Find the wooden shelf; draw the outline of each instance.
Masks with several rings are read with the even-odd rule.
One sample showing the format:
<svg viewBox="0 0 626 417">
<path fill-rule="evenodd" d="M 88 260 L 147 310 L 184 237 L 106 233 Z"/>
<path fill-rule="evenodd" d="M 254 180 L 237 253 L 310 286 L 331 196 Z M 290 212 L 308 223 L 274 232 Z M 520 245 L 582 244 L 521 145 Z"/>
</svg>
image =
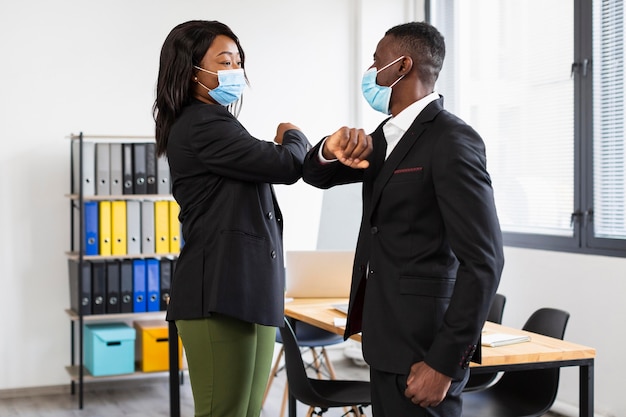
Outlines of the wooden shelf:
<svg viewBox="0 0 626 417">
<path fill-rule="evenodd" d="M 89 135 L 83 134 L 82 137 L 83 141 L 94 142 L 109 142 L 144 143 L 155 143 L 155 136 L 139 135 L 131 135 L 127 136 L 115 135 Z M 80 135 L 76 134 L 71 134 L 65 138 L 72 140 L 80 140 Z"/>
<path fill-rule="evenodd" d="M 92 261 L 90 260 L 101 261 L 111 260 L 132 259 L 157 258 L 166 258 L 173 259 L 178 257 L 179 253 L 143 253 L 141 254 L 133 254 L 111 255 L 83 255 L 83 260 Z M 73 260 L 78 260 L 79 256 L 78 252 L 66 252 L 67 258 Z"/>
<path fill-rule="evenodd" d="M 83 382 L 97 381 L 139 379 L 147 379 L 156 377 L 167 376 L 169 375 L 169 371 L 142 372 L 137 370 L 133 373 L 101 376 L 92 376 L 84 366 L 83 369 Z M 76 365 L 72 366 L 66 366 L 65 368 L 72 381 L 79 381 L 79 377 L 80 367 Z M 186 369 L 181 369 L 180 372 L 186 372 Z"/>
<path fill-rule="evenodd" d="M 165 311 L 158 311 L 156 312 L 144 312 L 122 313 L 107 314 L 83 315 L 83 321 L 88 322 L 107 321 L 109 322 L 117 320 L 134 319 L 140 318 L 145 319 L 158 319 L 162 318 L 165 322 Z M 79 319 L 78 313 L 71 309 L 66 309 L 65 312 L 69 315 L 70 320 L 75 321 Z"/>
<path fill-rule="evenodd" d="M 163 200 L 170 201 L 174 201 L 173 195 L 169 194 L 123 194 L 121 195 L 91 195 L 83 196 L 83 201 L 102 201 L 125 200 L 147 200 L 158 201 Z M 66 197 L 72 200 L 79 200 L 79 194 L 65 194 L 65 198 Z"/>
</svg>

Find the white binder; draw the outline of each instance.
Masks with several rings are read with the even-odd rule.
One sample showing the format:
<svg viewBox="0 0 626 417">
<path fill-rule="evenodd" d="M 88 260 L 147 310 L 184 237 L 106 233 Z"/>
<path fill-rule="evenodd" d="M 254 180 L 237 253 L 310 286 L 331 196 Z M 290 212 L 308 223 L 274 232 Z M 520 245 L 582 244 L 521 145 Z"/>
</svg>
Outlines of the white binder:
<svg viewBox="0 0 626 417">
<path fill-rule="evenodd" d="M 171 192 L 169 164 L 167 159 L 165 155 L 161 155 L 157 160 L 157 193 L 163 195 L 172 193 Z"/>
<path fill-rule="evenodd" d="M 109 143 L 95 143 L 96 161 L 96 195 L 108 195 L 111 193 L 110 188 L 110 152 Z"/>
<path fill-rule="evenodd" d="M 155 234 L 154 205 L 154 201 L 141 201 L 141 234 L 142 238 L 141 243 L 141 250 L 143 254 L 155 254 L 155 239 L 154 232 Z"/>
<path fill-rule="evenodd" d="M 95 143 L 83 140 L 82 142 L 83 146 L 82 171 L 83 179 L 82 177 L 83 195 L 86 196 L 91 196 L 95 195 Z M 75 195 L 79 193 L 80 179 L 80 141 L 75 139 L 72 143 L 73 149 L 73 170 L 72 174 L 73 182 L 73 187 L 72 191 Z"/>
<path fill-rule="evenodd" d="M 141 254 L 141 245 L 142 241 L 141 228 L 141 201 L 129 200 L 126 207 L 127 233 L 127 254 L 132 255 Z"/>
<path fill-rule="evenodd" d="M 113 195 L 123 195 L 123 173 L 122 169 L 123 165 L 122 152 L 122 143 L 110 143 L 110 193 Z"/>
</svg>

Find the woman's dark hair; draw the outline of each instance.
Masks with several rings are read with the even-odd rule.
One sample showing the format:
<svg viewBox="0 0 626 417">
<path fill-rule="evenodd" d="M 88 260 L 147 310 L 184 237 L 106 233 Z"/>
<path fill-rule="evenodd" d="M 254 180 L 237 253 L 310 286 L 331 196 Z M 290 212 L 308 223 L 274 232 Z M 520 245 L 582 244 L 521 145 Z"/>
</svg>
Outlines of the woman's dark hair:
<svg viewBox="0 0 626 417">
<path fill-rule="evenodd" d="M 445 54 L 445 44 L 444 39 L 440 32 L 430 24 L 423 22 L 411 22 L 396 26 L 388 30 L 385 34 L 393 36 L 396 40 L 397 53 L 401 55 L 410 55 L 416 65 L 416 69 L 421 80 L 434 86 L 442 67 Z"/>
<path fill-rule="evenodd" d="M 168 138 L 171 127 L 183 108 L 191 102 L 192 98 L 190 94 L 194 65 L 199 65 L 206 52 L 218 35 L 224 35 L 232 39 L 236 44 L 240 54 L 242 69 L 245 61 L 244 52 L 237 37 L 227 25 L 217 21 L 203 21 L 196 20 L 183 23 L 173 28 L 165 40 L 161 50 L 159 69 L 156 91 L 156 97 L 153 107 L 153 116 L 156 124 L 155 133 L 158 157 L 166 153 Z"/>
</svg>

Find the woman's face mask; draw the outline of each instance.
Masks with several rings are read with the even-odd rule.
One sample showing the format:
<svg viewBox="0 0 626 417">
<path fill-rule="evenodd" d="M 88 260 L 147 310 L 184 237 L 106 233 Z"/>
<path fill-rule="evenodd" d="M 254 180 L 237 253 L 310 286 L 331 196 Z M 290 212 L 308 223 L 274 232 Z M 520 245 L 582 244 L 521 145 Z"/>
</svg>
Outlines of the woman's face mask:
<svg viewBox="0 0 626 417">
<path fill-rule="evenodd" d="M 229 70 L 220 70 L 216 72 L 210 71 L 194 65 L 194 68 L 207 73 L 215 75 L 218 77 L 218 85 L 215 89 L 211 89 L 198 81 L 197 82 L 208 91 L 208 95 L 221 105 L 226 106 L 240 99 L 244 89 L 247 84 L 246 82 L 244 70 L 242 68 Z"/>
</svg>

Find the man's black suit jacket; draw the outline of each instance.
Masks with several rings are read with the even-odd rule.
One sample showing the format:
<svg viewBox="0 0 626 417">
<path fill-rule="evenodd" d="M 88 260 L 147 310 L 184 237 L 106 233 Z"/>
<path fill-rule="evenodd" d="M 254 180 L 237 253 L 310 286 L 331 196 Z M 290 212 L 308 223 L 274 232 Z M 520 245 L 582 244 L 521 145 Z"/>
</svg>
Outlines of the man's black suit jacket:
<svg viewBox="0 0 626 417">
<path fill-rule="evenodd" d="M 195 102 L 185 108 L 172 127 L 168 141 L 167 151 L 172 179 L 173 195 L 181 207 L 180 214 L 184 244 L 174 271 L 167 320 L 205 318 L 216 312 L 246 321 L 265 325 L 282 326 L 284 314 L 284 271 L 282 233 L 282 215 L 271 184 L 291 184 L 301 178 L 303 159 L 310 144 L 304 135 L 295 129 L 285 132 L 282 145 L 254 138 L 225 107 Z"/>
<path fill-rule="evenodd" d="M 364 170 L 352 169 L 338 162 L 322 164 L 318 157 L 319 144 L 308 153 L 304 165 L 303 177 L 306 182 L 321 188 L 326 188 L 339 184 L 363 181 L 363 211 L 355 257 L 346 336 L 362 331 L 364 359 L 375 369 L 406 375 L 414 362 L 423 361 L 435 369 L 455 379 L 462 379 L 477 346 L 483 324 L 499 281 L 504 262 L 501 233 L 496 212 L 490 178 L 487 171 L 484 142 L 474 130 L 458 118 L 443 109 L 443 98 L 431 103 L 420 113 L 385 161 L 386 142 L 381 125 L 372 133 L 374 151 L 369 158 L 370 166 Z"/>
</svg>

